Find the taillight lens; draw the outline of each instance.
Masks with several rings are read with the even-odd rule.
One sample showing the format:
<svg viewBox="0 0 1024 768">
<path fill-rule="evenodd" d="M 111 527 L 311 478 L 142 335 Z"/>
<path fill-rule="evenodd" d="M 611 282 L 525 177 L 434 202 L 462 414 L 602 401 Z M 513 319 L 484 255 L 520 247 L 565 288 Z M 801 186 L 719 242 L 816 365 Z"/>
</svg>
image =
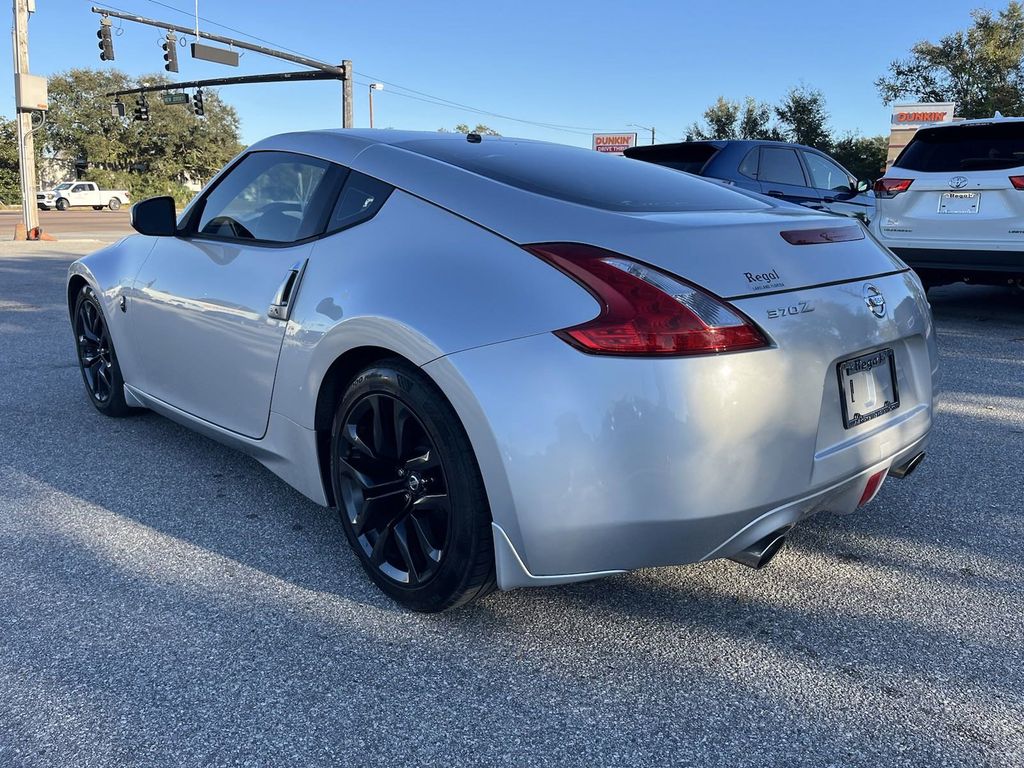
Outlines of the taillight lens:
<svg viewBox="0 0 1024 768">
<path fill-rule="evenodd" d="M 1024 176 L 1010 176 L 1009 179 L 1015 189 L 1020 190 L 1024 190 Z"/>
<path fill-rule="evenodd" d="M 527 250 L 567 274 L 587 289 L 601 304 L 600 314 L 588 322 L 555 332 L 560 338 L 588 353 L 610 355 L 681 356 L 755 349 L 769 346 L 765 336 L 748 318 L 719 299 L 688 283 L 647 265 L 598 247 L 569 243 L 527 245 Z"/>
<path fill-rule="evenodd" d="M 910 187 L 913 181 L 912 179 L 882 178 L 875 181 L 874 190 L 876 196 L 883 198 L 891 198 L 900 193 L 907 191 Z"/>
</svg>

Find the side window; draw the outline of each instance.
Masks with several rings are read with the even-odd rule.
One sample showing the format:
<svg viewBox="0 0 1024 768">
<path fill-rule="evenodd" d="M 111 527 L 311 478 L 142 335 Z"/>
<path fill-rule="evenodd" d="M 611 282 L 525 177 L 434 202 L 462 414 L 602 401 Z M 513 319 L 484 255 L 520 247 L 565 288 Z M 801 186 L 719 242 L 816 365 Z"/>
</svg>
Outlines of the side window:
<svg viewBox="0 0 1024 768">
<path fill-rule="evenodd" d="M 72 188 L 71 192 L 76 193 L 84 192 L 89 191 L 89 187 L 83 184 L 79 184 Z"/>
<path fill-rule="evenodd" d="M 373 217 L 382 206 L 393 189 L 390 185 L 355 171 L 351 171 L 346 180 L 330 218 L 327 227 L 327 232 L 333 232 L 359 224 Z"/>
<path fill-rule="evenodd" d="M 781 147 L 762 147 L 758 175 L 759 181 L 806 187 L 806 181 L 795 150 Z"/>
<path fill-rule="evenodd" d="M 758 160 L 759 150 L 755 147 L 746 154 L 739 166 L 739 172 L 744 175 L 752 179 L 758 179 Z"/>
<path fill-rule="evenodd" d="M 195 231 L 199 234 L 232 239 L 284 243 L 299 241 L 322 232 L 326 211 L 343 169 L 321 159 L 283 152 L 254 152 L 244 158 L 214 187 L 203 201 Z"/>
<path fill-rule="evenodd" d="M 853 187 L 854 183 L 846 172 L 836 164 L 821 156 L 810 152 L 803 152 L 811 180 L 811 186 L 819 190 L 840 191 L 847 191 Z"/>
</svg>

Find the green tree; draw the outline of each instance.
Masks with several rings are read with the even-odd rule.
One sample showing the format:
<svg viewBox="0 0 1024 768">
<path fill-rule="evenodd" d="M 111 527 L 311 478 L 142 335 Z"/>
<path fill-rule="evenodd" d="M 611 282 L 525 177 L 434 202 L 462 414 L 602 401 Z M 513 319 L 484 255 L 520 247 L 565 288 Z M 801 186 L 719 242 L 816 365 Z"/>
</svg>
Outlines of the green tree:
<svg viewBox="0 0 1024 768">
<path fill-rule="evenodd" d="M 923 41 L 913 45 L 909 58 L 892 61 L 888 76 L 880 77 L 875 84 L 884 102 L 888 104 L 901 99 L 956 102 L 958 115 L 967 118 L 991 117 L 997 110 L 1008 115 L 1024 115 L 1024 5 L 1014 0 L 995 16 L 989 10 L 977 9 L 972 12 L 973 24 L 969 29 L 954 32 L 941 38 L 938 43 Z"/>
<path fill-rule="evenodd" d="M 15 121 L 0 117 L 0 201 L 4 204 L 19 204 L 21 200 L 18 152 L 17 145 L 17 127 Z"/>
<path fill-rule="evenodd" d="M 134 121 L 131 117 L 136 105 L 135 96 L 123 97 L 128 117 L 121 118 L 111 114 L 112 99 L 104 93 L 138 86 L 170 83 L 163 74 L 133 78 L 117 70 L 73 69 L 51 77 L 49 83 L 50 108 L 42 135 L 44 152 L 84 164 L 86 177 L 98 182 L 128 189 L 136 199 L 153 194 L 170 193 L 183 202 L 190 196 L 184 186 L 186 182 L 204 183 L 242 148 L 239 139 L 239 119 L 234 109 L 222 101 L 215 90 L 204 90 L 204 118 L 195 117 L 189 105 L 164 105 L 159 93 L 148 94 L 150 121 Z"/>
<path fill-rule="evenodd" d="M 884 136 L 866 137 L 849 134 L 839 139 L 834 141 L 832 147 L 832 156 L 859 179 L 873 181 L 883 175 L 888 151 L 888 137 Z"/>
<path fill-rule="evenodd" d="M 778 119 L 782 136 L 789 141 L 814 147 L 826 152 L 830 150 L 832 142 L 828 124 L 829 116 L 826 107 L 824 94 L 818 90 L 802 85 L 790 89 L 780 104 L 775 107 L 775 113 Z"/>
<path fill-rule="evenodd" d="M 773 140 L 781 138 L 777 129 L 771 123 L 772 107 L 747 96 L 742 104 L 727 99 L 720 95 L 717 100 L 704 112 L 703 121 L 693 123 L 687 131 L 686 140 L 715 140 L 748 139 Z"/>
<path fill-rule="evenodd" d="M 438 132 L 455 132 L 464 134 L 475 133 L 480 135 L 497 136 L 502 135 L 497 131 L 484 124 L 477 124 L 473 129 L 467 124 L 460 124 L 456 125 L 453 131 L 446 128 L 439 128 Z"/>
</svg>

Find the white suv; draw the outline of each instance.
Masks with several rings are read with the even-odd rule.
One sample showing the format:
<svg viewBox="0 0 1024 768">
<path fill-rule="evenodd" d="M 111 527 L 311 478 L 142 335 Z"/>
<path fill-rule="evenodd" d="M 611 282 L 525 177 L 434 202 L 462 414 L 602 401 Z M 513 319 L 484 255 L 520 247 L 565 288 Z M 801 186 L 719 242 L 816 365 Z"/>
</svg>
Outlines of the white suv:
<svg viewBox="0 0 1024 768">
<path fill-rule="evenodd" d="M 916 271 L 927 286 L 959 281 L 1024 287 L 1024 118 L 996 118 L 929 126 L 918 131 L 883 178 L 875 183 L 877 212 L 871 227 L 878 238 Z"/>
</svg>

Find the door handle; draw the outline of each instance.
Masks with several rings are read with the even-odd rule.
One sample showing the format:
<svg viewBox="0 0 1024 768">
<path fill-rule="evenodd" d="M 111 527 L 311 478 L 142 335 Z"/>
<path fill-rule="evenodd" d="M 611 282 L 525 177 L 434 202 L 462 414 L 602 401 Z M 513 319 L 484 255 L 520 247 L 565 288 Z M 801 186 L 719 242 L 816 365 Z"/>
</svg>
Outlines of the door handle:
<svg viewBox="0 0 1024 768">
<path fill-rule="evenodd" d="M 287 321 L 290 317 L 292 304 L 297 292 L 307 261 L 301 261 L 293 265 L 278 289 L 267 311 L 267 316 L 273 319 Z"/>
<path fill-rule="evenodd" d="M 823 200 L 824 202 L 829 204 L 834 203 L 836 202 L 836 198 L 832 197 L 824 197 Z"/>
<path fill-rule="evenodd" d="M 765 193 L 769 196 L 780 198 L 784 197 L 784 194 L 781 192 L 776 190 L 772 190 Z"/>
</svg>

